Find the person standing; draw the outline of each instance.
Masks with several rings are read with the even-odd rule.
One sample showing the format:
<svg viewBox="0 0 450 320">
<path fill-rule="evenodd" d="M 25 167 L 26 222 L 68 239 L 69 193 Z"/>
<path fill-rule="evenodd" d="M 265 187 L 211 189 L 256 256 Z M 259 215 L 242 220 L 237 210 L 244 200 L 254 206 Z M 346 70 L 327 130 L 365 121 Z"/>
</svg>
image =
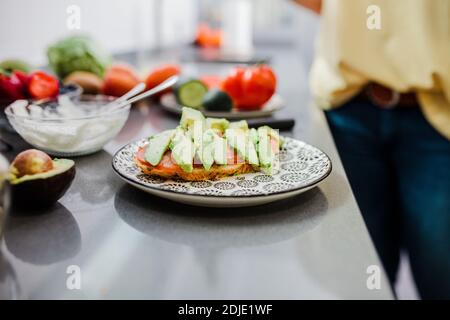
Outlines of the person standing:
<svg viewBox="0 0 450 320">
<path fill-rule="evenodd" d="M 404 249 L 408 254 L 414 279 L 420 295 L 423 299 L 450 299 L 450 0 L 294 0 L 322 16 L 317 50 L 310 74 L 310 85 L 316 104 L 324 110 L 338 150 L 358 204 L 391 283 L 395 283 L 399 262 L 400 251 Z"/>
</svg>

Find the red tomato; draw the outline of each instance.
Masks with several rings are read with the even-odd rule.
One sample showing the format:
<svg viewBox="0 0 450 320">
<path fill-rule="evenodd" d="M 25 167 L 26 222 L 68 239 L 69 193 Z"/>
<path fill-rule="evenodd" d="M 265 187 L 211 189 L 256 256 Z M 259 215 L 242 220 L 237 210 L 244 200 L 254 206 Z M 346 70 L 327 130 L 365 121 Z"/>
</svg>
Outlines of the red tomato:
<svg viewBox="0 0 450 320">
<path fill-rule="evenodd" d="M 243 93 L 242 90 L 242 82 L 243 76 L 245 72 L 245 68 L 239 67 L 235 67 L 231 72 L 222 82 L 221 85 L 222 90 L 228 93 L 232 99 L 235 105 L 237 106 L 240 101 L 241 98 Z"/>
<path fill-rule="evenodd" d="M 174 64 L 167 64 L 159 67 L 153 70 L 147 77 L 145 82 L 146 82 L 147 89 L 150 89 L 155 87 L 172 76 L 180 74 L 180 68 L 178 65 Z M 165 93 L 169 92 L 172 90 L 169 88 L 156 95 L 157 98 Z"/>
<path fill-rule="evenodd" d="M 123 95 L 137 85 L 140 81 L 138 76 L 131 66 L 122 64 L 118 64 L 110 67 L 105 73 L 103 91 L 104 94 L 118 97 Z"/>
<path fill-rule="evenodd" d="M 0 99 L 1 103 L 8 104 L 18 99 L 24 99 L 25 97 L 24 93 L 25 93 L 23 86 L 19 78 L 14 74 L 12 74 L 9 76 L 0 73 Z"/>
<path fill-rule="evenodd" d="M 24 72 L 19 70 L 12 71 L 14 72 L 12 73 L 18 78 L 22 85 L 23 91 L 26 96 L 28 95 L 28 87 L 31 77 Z"/>
<path fill-rule="evenodd" d="M 253 110 L 262 108 L 263 104 L 269 100 L 275 92 L 276 88 L 276 77 L 271 68 L 266 65 L 259 65 L 244 69 L 242 68 L 235 68 L 222 83 L 221 87 L 225 91 L 232 97 L 234 103 L 238 109 L 245 110 Z"/>
<path fill-rule="evenodd" d="M 215 88 L 219 88 L 221 84 L 222 80 L 223 79 L 219 76 L 213 75 L 205 75 L 200 77 L 200 81 L 202 81 L 208 88 L 209 89 Z"/>
<path fill-rule="evenodd" d="M 58 79 L 42 71 L 36 71 L 30 75 L 28 86 L 28 91 L 32 99 L 41 99 L 53 97 L 57 96 L 59 91 L 59 84 Z"/>
<path fill-rule="evenodd" d="M 243 109 L 252 109 L 261 107 L 265 103 L 272 97 L 275 92 L 276 86 L 276 78 L 271 68 L 265 65 L 248 68 L 243 77 L 242 83 L 243 93 L 243 98 L 240 104 L 238 104 L 238 108 Z"/>
<path fill-rule="evenodd" d="M 19 70 L 15 70 L 12 74 L 18 78 L 21 84 L 23 93 L 26 98 L 30 98 L 30 94 L 28 90 L 29 84 L 31 79 L 31 75 L 29 75 L 24 72 Z"/>
</svg>

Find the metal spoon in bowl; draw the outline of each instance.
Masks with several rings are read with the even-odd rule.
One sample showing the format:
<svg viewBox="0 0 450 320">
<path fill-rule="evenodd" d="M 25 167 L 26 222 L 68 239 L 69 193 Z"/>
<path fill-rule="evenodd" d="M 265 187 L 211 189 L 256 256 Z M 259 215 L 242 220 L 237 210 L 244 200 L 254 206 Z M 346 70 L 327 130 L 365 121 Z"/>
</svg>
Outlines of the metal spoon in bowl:
<svg viewBox="0 0 450 320">
<path fill-rule="evenodd" d="M 110 103 L 105 106 L 113 105 L 117 104 L 119 102 L 125 101 L 134 96 L 140 93 L 144 90 L 146 86 L 145 83 L 141 82 L 134 87 L 123 95 L 119 97 Z"/>
<path fill-rule="evenodd" d="M 178 81 L 179 77 L 177 76 L 172 76 L 164 81 L 160 84 L 155 87 L 129 99 L 121 101 L 117 104 L 116 105 L 117 100 L 116 100 L 111 104 L 115 104 L 112 108 L 111 110 L 118 109 L 130 104 L 134 103 L 138 101 L 156 94 L 162 91 L 171 87 Z"/>
</svg>

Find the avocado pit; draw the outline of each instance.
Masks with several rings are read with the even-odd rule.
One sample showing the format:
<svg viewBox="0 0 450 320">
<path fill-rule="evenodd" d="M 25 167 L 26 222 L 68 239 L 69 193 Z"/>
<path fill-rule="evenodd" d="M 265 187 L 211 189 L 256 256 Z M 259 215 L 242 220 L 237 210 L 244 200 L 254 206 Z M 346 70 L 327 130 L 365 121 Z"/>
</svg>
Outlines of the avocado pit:
<svg viewBox="0 0 450 320">
<path fill-rule="evenodd" d="M 41 151 L 34 149 L 30 149 L 22 152 L 17 155 L 13 162 L 11 166 L 13 174 L 17 177 L 21 177 L 27 175 L 32 175 L 49 171 L 53 169 L 53 162 L 49 155 Z"/>
</svg>

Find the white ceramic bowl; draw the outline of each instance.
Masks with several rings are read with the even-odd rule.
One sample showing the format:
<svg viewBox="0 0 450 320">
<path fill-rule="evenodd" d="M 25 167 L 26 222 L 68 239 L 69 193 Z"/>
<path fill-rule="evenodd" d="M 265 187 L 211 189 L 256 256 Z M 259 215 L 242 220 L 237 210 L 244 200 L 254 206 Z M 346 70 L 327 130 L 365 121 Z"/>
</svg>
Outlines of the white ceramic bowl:
<svg viewBox="0 0 450 320">
<path fill-rule="evenodd" d="M 128 117 L 130 109 L 130 104 L 120 108 L 105 106 L 116 98 L 103 95 L 81 95 L 70 100 L 74 106 L 79 108 L 79 112 L 75 116 L 72 114 L 67 115 L 49 112 L 45 116 L 41 115 L 39 110 L 34 107 L 39 113 L 33 115 L 33 111 L 21 112 L 17 112 L 11 105 L 6 108 L 5 112 L 9 122 L 22 138 L 35 147 L 52 155 L 59 156 L 76 156 L 90 154 L 102 149 L 104 145 L 117 135 L 124 125 Z M 56 101 L 52 107 L 59 111 Z M 50 105 L 46 111 L 52 110 Z"/>
</svg>

